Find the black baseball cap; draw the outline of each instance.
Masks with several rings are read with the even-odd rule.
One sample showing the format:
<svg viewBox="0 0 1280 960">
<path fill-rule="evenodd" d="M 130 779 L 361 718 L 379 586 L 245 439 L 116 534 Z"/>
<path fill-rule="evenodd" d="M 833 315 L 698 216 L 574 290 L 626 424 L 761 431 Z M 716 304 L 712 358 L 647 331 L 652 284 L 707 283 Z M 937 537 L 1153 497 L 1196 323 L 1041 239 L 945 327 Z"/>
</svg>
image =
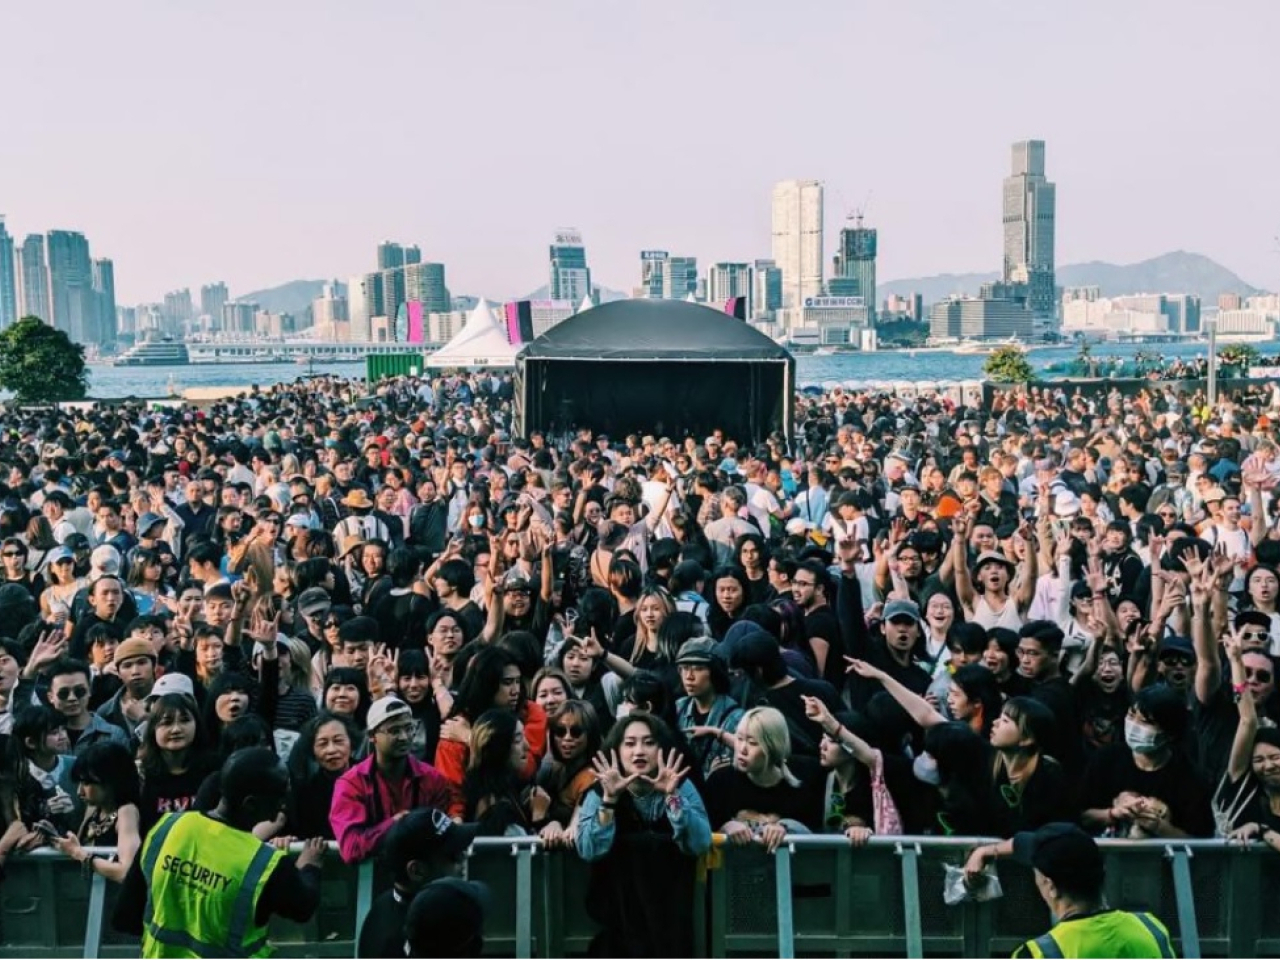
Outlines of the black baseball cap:
<svg viewBox="0 0 1280 960">
<path fill-rule="evenodd" d="M 1105 867 L 1101 852 L 1095 840 L 1078 826 L 1064 822 L 1046 824 L 1037 830 L 1017 833 L 1012 840 L 1014 859 L 1023 865 L 1034 868 L 1055 884 L 1074 892 L 1096 891 L 1101 887 L 1105 876 Z"/>
<path fill-rule="evenodd" d="M 482 953 L 484 920 L 490 904 L 489 890 L 484 884 L 450 877 L 436 880 L 426 885 L 414 898 L 407 912 L 404 928 L 409 957 L 463 957 L 478 956 Z"/>
<path fill-rule="evenodd" d="M 453 822 L 445 812 L 436 808 L 420 808 L 412 811 L 396 823 L 388 834 L 386 860 L 397 879 L 402 877 L 411 861 L 438 858 L 451 859 L 461 857 L 471 846 L 479 830 L 478 823 L 462 824 Z"/>
</svg>

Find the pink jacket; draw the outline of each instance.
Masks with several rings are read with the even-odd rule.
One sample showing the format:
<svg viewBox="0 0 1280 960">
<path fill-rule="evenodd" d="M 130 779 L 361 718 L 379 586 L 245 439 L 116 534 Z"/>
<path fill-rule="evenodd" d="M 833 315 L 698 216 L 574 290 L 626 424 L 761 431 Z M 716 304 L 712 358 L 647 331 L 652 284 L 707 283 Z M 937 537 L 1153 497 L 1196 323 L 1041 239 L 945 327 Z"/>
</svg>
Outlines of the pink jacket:
<svg viewBox="0 0 1280 960">
<path fill-rule="evenodd" d="M 407 758 L 407 773 L 396 791 L 375 769 L 375 757 L 371 756 L 344 773 L 335 786 L 330 811 L 330 820 L 342 859 L 348 863 L 358 863 L 370 857 L 387 831 L 392 827 L 396 814 L 424 807 L 435 807 L 446 811 L 458 804 L 458 789 L 433 767 L 411 756 Z"/>
</svg>

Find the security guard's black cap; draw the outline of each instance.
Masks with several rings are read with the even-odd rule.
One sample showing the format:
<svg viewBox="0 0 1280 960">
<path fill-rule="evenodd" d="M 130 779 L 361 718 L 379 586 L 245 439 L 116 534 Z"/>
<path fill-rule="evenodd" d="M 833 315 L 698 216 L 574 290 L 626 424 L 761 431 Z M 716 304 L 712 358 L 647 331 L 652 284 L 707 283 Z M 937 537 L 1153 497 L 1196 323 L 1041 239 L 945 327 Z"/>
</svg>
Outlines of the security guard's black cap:
<svg viewBox="0 0 1280 960">
<path fill-rule="evenodd" d="M 1103 857 L 1096 841 L 1079 827 L 1073 824 L 1062 822 L 1048 824 L 1035 831 L 1020 832 L 1013 837 L 1013 856 L 1016 861 L 1037 870 L 1054 883 L 1074 892 L 1094 891 L 1101 887 L 1105 873 Z"/>
</svg>

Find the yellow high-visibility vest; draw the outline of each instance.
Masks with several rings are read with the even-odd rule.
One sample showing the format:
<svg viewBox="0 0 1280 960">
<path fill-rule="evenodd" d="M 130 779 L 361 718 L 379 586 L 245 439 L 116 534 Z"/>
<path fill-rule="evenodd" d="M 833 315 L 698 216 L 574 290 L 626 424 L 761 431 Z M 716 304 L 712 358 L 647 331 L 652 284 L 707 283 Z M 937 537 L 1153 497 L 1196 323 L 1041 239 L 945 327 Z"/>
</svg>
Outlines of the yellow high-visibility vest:
<svg viewBox="0 0 1280 960">
<path fill-rule="evenodd" d="M 270 957 L 266 927 L 258 924 L 254 918 L 262 891 L 284 854 L 248 833 L 196 812 L 166 814 L 149 834 L 142 848 L 142 868 L 148 887 L 142 942 L 142 957 L 153 958 Z"/>
<path fill-rule="evenodd" d="M 1117 910 L 1106 910 L 1098 913 L 1062 921 L 1046 934 L 1025 943 L 1014 953 L 1013 957 L 1053 958 L 1174 958 L 1175 954 L 1167 929 L 1158 919 L 1148 913 L 1136 913 Z"/>
</svg>

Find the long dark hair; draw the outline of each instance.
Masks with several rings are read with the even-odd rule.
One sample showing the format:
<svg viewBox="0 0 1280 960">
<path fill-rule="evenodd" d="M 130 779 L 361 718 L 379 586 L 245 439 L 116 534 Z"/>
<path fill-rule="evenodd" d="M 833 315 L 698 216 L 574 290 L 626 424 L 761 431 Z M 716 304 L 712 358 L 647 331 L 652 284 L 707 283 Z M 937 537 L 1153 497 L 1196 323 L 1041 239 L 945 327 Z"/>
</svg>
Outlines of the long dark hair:
<svg viewBox="0 0 1280 960">
<path fill-rule="evenodd" d="M 141 782 L 133 754 L 128 748 L 116 741 L 99 741 L 88 746 L 83 753 L 76 758 L 71 770 L 71 777 L 74 782 L 101 785 L 109 791 L 112 805 L 117 809 L 130 804 L 139 805 L 141 800 Z"/>
<path fill-rule="evenodd" d="M 519 731 L 519 721 L 515 714 L 505 710 L 490 709 L 479 716 L 472 726 L 468 763 L 462 785 L 466 809 L 465 820 L 476 821 L 479 803 L 489 798 L 494 804 L 482 815 L 488 826 L 497 827 L 495 819 L 502 818 L 501 828 L 494 831 L 500 833 L 511 822 L 523 818 L 516 800 L 516 810 L 503 809 L 518 793 L 519 777 L 511 767 L 510 757 L 517 737 L 522 735 Z"/>
<path fill-rule="evenodd" d="M 160 720 L 170 716 L 175 716 L 186 713 L 195 721 L 195 735 L 188 751 L 188 767 L 192 765 L 207 742 L 206 733 L 199 710 L 194 699 L 184 693 L 171 693 L 160 696 L 150 707 L 145 734 L 140 752 L 140 768 L 144 779 L 170 775 L 163 758 L 163 751 L 156 738 Z"/>
<path fill-rule="evenodd" d="M 497 694 L 501 686 L 503 670 L 509 666 L 519 666 L 515 658 L 507 650 L 494 646 L 485 646 L 470 659 L 449 716 L 461 716 L 473 723 L 482 715 L 492 709 Z M 524 696 L 522 687 L 521 701 L 517 706 L 517 714 L 523 705 Z"/>
</svg>

